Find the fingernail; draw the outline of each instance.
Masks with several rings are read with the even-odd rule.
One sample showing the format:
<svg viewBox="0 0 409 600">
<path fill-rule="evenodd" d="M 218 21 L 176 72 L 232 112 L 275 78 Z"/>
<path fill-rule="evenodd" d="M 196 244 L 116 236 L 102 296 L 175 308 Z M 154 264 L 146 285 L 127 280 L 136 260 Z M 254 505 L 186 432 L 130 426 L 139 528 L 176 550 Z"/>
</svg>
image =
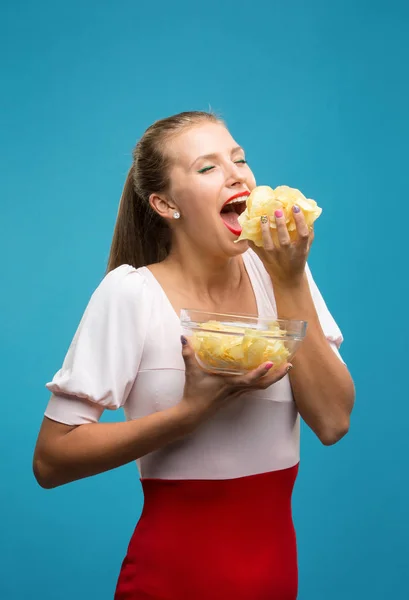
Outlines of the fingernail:
<svg viewBox="0 0 409 600">
<path fill-rule="evenodd" d="M 276 218 L 280 218 L 283 217 L 283 211 L 281 210 L 276 210 L 275 212 L 275 216 Z"/>
<path fill-rule="evenodd" d="M 293 367 L 293 365 L 289 365 L 286 370 L 287 374 Z"/>
<path fill-rule="evenodd" d="M 265 366 L 265 370 L 267 371 L 271 369 L 273 367 L 273 363 L 272 362 L 268 362 Z"/>
<path fill-rule="evenodd" d="M 186 345 L 188 342 L 186 338 L 186 336 L 185 338 L 182 334 L 181 339 L 181 341 L 182 345 Z"/>
<path fill-rule="evenodd" d="M 268 217 L 263 215 L 260 219 L 262 224 L 266 224 L 268 221 Z"/>
<path fill-rule="evenodd" d="M 295 213 L 299 213 L 300 211 L 300 207 L 298 205 L 294 205 L 293 208 L 293 212 Z"/>
</svg>

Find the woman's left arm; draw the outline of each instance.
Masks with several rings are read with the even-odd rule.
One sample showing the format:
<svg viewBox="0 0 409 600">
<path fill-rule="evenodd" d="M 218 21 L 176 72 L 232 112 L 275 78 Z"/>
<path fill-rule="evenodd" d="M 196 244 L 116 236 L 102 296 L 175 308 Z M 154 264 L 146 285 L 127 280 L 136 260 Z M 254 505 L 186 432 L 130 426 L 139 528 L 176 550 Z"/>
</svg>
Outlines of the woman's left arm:
<svg viewBox="0 0 409 600">
<path fill-rule="evenodd" d="M 313 228 L 308 228 L 301 210 L 294 209 L 294 216 L 298 237 L 297 241 L 291 241 L 285 217 L 281 211 L 276 211 L 275 220 L 277 235 L 272 237 L 268 217 L 261 217 L 261 224 L 263 239 L 263 248 L 252 247 L 262 261 L 272 280 L 279 319 L 298 319 L 308 321 L 307 334 L 293 360 L 294 369 L 290 372 L 290 379 L 296 404 L 301 416 L 325 445 L 333 445 L 349 431 L 350 416 L 354 405 L 355 393 L 354 384 L 348 370 L 331 347 L 322 329 L 310 288 L 306 272 L 306 262 L 314 236 Z"/>
<path fill-rule="evenodd" d="M 306 275 L 297 286 L 274 285 L 278 317 L 285 319 L 300 319 L 308 321 L 306 336 L 292 361 L 294 367 L 289 374 L 294 397 L 300 415 L 325 445 L 332 445 L 341 439 L 349 430 L 350 415 L 354 406 L 355 391 L 353 381 L 347 368 L 331 347 L 321 327 Z"/>
</svg>

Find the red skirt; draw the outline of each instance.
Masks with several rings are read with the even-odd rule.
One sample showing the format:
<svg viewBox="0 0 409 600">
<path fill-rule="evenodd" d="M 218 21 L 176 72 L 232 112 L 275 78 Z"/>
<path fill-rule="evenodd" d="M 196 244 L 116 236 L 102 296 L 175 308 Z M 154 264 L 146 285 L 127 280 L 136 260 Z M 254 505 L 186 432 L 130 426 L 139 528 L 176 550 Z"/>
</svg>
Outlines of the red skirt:
<svg viewBox="0 0 409 600">
<path fill-rule="evenodd" d="M 120 574 L 114 600 L 296 600 L 298 579 L 296 541 L 291 510 L 291 496 L 298 470 L 297 465 L 288 469 L 228 480 L 170 480 L 142 479 L 144 495 L 144 508 L 130 543 Z"/>
</svg>

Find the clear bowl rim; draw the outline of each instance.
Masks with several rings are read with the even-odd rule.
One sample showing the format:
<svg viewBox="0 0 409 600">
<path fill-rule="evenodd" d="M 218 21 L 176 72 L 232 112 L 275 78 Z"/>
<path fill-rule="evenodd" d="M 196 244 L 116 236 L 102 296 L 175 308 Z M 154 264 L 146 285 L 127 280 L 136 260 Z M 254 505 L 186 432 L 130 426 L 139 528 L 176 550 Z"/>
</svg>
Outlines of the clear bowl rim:
<svg viewBox="0 0 409 600">
<path fill-rule="evenodd" d="M 184 312 L 192 312 L 215 316 L 224 317 L 233 317 L 240 321 L 240 317 L 250 320 L 254 322 L 263 321 L 271 321 L 279 323 L 291 323 L 303 325 L 307 325 L 309 323 L 307 321 L 299 319 L 288 319 L 278 318 L 274 315 L 268 316 L 258 316 L 250 314 L 242 313 L 222 313 L 207 311 L 196 309 L 182 308 L 180 314 L 180 321 L 188 323 L 182 316 Z"/>
<path fill-rule="evenodd" d="M 277 335 L 272 332 L 268 334 L 268 330 L 260 330 L 261 336 L 264 339 L 279 340 L 284 342 L 293 341 L 303 341 L 306 333 L 305 328 L 303 331 L 291 333 L 287 333 L 283 335 Z M 208 333 L 216 335 L 223 335 L 233 337 L 243 337 L 244 334 L 240 332 L 234 332 L 223 330 L 216 330 L 206 329 L 202 327 L 189 327 L 190 331 L 195 332 Z M 185 329 L 189 329 L 186 326 Z"/>
</svg>

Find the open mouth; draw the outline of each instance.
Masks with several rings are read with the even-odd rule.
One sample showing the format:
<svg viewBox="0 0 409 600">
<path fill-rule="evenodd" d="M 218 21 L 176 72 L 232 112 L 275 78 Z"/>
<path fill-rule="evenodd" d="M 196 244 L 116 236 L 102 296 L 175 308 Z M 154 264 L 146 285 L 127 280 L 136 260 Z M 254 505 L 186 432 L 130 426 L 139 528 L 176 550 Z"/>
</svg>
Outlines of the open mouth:
<svg viewBox="0 0 409 600">
<path fill-rule="evenodd" d="M 232 199 L 225 204 L 222 209 L 220 213 L 221 218 L 227 228 L 235 235 L 239 236 L 242 232 L 242 228 L 239 223 L 238 218 L 246 209 L 246 200 L 249 194 L 245 193 Z"/>
</svg>

